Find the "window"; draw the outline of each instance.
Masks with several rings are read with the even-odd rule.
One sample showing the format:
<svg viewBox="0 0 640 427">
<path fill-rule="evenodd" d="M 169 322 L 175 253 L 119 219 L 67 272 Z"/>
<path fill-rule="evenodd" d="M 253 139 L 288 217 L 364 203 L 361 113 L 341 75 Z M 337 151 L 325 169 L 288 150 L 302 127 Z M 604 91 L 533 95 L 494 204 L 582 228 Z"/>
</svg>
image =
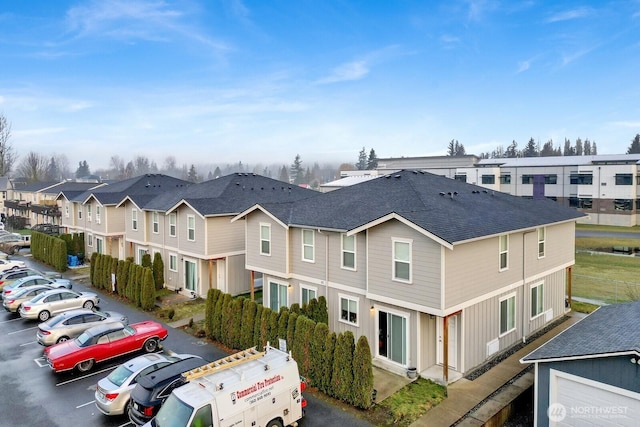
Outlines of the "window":
<svg viewBox="0 0 640 427">
<path fill-rule="evenodd" d="M 96 223 L 99 224 L 101 223 L 101 208 L 100 206 L 96 206 L 95 215 Z"/>
<path fill-rule="evenodd" d="M 593 177 L 591 173 L 588 174 L 584 173 L 571 173 L 570 176 L 570 184 L 579 185 L 592 185 L 593 179 Z"/>
<path fill-rule="evenodd" d="M 96 251 L 101 254 L 103 253 L 103 239 L 101 238 L 96 238 Z"/>
<path fill-rule="evenodd" d="M 315 288 L 313 288 L 301 285 L 301 305 L 304 304 L 308 304 L 310 300 L 315 299 L 317 299 L 317 292 Z"/>
<path fill-rule="evenodd" d="M 615 185 L 632 185 L 633 183 L 633 178 L 632 174 L 616 174 L 615 177 Z"/>
<path fill-rule="evenodd" d="M 153 212 L 152 215 L 152 227 L 153 233 L 158 234 L 159 232 L 159 216 L 158 212 Z"/>
<path fill-rule="evenodd" d="M 349 236 L 342 234 L 342 268 L 353 270 L 357 269 L 356 268 L 355 253 L 355 235 Z"/>
<path fill-rule="evenodd" d="M 92 211 L 90 203 L 88 206 L 87 204 L 87 221 L 91 222 L 92 220 Z"/>
<path fill-rule="evenodd" d="M 406 282 L 411 282 L 411 241 L 393 240 L 393 258 L 394 262 L 393 267 L 393 279 Z"/>
<path fill-rule="evenodd" d="M 614 199 L 614 210 L 619 211 L 629 211 L 633 210 L 633 200 L 629 199 Z"/>
<path fill-rule="evenodd" d="M 538 229 L 538 258 L 541 258 L 545 256 L 545 247 L 546 229 L 543 227 Z"/>
<path fill-rule="evenodd" d="M 269 306 L 274 312 L 279 312 L 281 307 L 287 307 L 288 305 L 287 299 L 288 293 L 288 285 L 275 282 L 269 282 Z"/>
<path fill-rule="evenodd" d="M 515 329 L 515 294 L 511 294 L 503 299 L 501 299 L 499 304 L 500 306 L 500 335 L 503 335 Z"/>
<path fill-rule="evenodd" d="M 549 175 L 545 175 L 544 178 L 544 183 L 547 184 L 557 184 L 557 175 L 555 174 L 551 174 Z"/>
<path fill-rule="evenodd" d="M 509 175 L 501 175 L 500 178 L 500 184 L 510 184 L 511 182 L 511 176 Z"/>
<path fill-rule="evenodd" d="M 88 234 L 87 237 L 87 245 L 90 247 L 94 246 L 93 245 L 93 236 L 92 234 Z"/>
<path fill-rule="evenodd" d="M 314 262 L 314 230 L 303 229 L 302 232 L 302 261 Z"/>
<path fill-rule="evenodd" d="M 81 220 L 82 220 L 82 209 L 81 205 L 78 205 L 78 219 Z"/>
<path fill-rule="evenodd" d="M 340 308 L 341 316 L 340 320 L 354 325 L 358 325 L 358 300 L 351 297 L 340 295 Z"/>
<path fill-rule="evenodd" d="M 187 218 L 187 227 L 188 235 L 187 237 L 189 241 L 195 241 L 195 217 L 192 215 L 188 215 Z"/>
<path fill-rule="evenodd" d="M 66 202 L 65 205 L 65 217 L 69 218 L 69 202 Z"/>
<path fill-rule="evenodd" d="M 173 254 L 170 254 L 169 257 L 169 270 L 174 272 L 177 271 L 177 255 Z"/>
<path fill-rule="evenodd" d="M 260 224 L 260 255 L 270 255 L 270 241 L 271 237 L 270 226 L 269 224 Z"/>
<path fill-rule="evenodd" d="M 192 261 L 186 260 L 184 261 L 185 275 L 185 286 L 187 290 L 195 291 L 197 278 L 196 271 L 196 263 Z"/>
<path fill-rule="evenodd" d="M 571 196 L 569 199 L 569 203 L 570 207 L 574 207 L 584 209 L 592 209 L 592 198 L 590 197 L 581 197 Z"/>
<path fill-rule="evenodd" d="M 138 248 L 138 258 L 137 263 L 141 265 L 142 265 L 144 255 L 148 253 L 148 252 L 146 249 L 142 248 Z"/>
<path fill-rule="evenodd" d="M 132 209 L 132 230 L 138 230 L 138 218 L 137 213 L 138 213 L 137 209 Z"/>
<path fill-rule="evenodd" d="M 504 235 L 499 238 L 499 271 L 506 270 L 508 267 L 508 257 L 509 235 Z"/>
<path fill-rule="evenodd" d="M 177 217 L 175 213 L 171 213 L 169 216 L 169 235 L 172 237 L 176 237 L 176 231 Z"/>
<path fill-rule="evenodd" d="M 522 178 L 522 184 L 533 184 L 534 180 L 534 176 L 532 175 L 522 175 L 521 180 Z"/>
<path fill-rule="evenodd" d="M 543 282 L 538 284 L 531 287 L 531 319 L 543 313 Z"/>
<path fill-rule="evenodd" d="M 495 175 L 482 175 L 482 184 L 495 184 Z"/>
<path fill-rule="evenodd" d="M 466 174 L 455 174 L 454 177 L 455 180 L 462 182 L 467 182 L 467 179 Z"/>
</svg>

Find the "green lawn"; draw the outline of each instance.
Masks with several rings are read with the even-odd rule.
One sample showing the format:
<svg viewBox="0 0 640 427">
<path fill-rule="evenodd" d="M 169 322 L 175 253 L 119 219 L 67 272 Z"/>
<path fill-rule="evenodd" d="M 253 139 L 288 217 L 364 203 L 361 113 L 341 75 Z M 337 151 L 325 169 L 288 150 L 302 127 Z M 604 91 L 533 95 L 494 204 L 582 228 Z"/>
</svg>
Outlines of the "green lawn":
<svg viewBox="0 0 640 427">
<path fill-rule="evenodd" d="M 576 263 L 573 269 L 572 295 L 587 298 L 603 301 L 609 303 L 623 302 L 640 299 L 640 257 L 605 254 L 598 254 L 583 252 L 576 252 Z M 611 240 L 599 239 L 599 247 L 611 246 Z M 576 239 L 578 245 L 579 241 L 584 239 Z"/>
</svg>

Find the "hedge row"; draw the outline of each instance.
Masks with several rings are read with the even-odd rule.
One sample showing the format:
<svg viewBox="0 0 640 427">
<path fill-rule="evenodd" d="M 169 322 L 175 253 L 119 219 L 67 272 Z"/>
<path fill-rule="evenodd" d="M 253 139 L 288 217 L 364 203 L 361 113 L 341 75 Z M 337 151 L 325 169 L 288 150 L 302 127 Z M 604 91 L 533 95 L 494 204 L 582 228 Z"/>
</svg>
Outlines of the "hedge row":
<svg viewBox="0 0 640 427">
<path fill-rule="evenodd" d="M 132 257 L 125 260 L 119 260 L 108 255 L 96 253 L 94 252 L 91 257 L 90 272 L 90 280 L 93 287 L 112 291 L 126 298 L 136 305 L 144 310 L 152 310 L 155 304 L 155 296 L 156 286 L 154 280 L 153 273 L 151 268 L 135 264 Z"/>
<path fill-rule="evenodd" d="M 367 338 L 361 335 L 356 345 L 353 333 L 348 330 L 337 335 L 329 330 L 327 323 L 315 321 L 306 316 L 299 307 L 290 309 L 284 307 L 278 312 L 248 299 L 240 297 L 235 298 L 216 289 L 210 289 L 207 295 L 205 310 L 205 331 L 207 336 L 218 341 L 229 348 L 244 349 L 255 346 L 261 349 L 268 342 L 277 347 L 279 339 L 286 339 L 287 345 L 299 367 L 300 374 L 306 377 L 310 384 L 327 394 L 357 407 L 365 409 L 371 407 L 373 388 L 372 359 Z M 323 306 L 318 301 L 308 306 Z"/>
<path fill-rule="evenodd" d="M 67 246 L 64 240 L 57 237 L 34 231 L 31 235 L 31 253 L 33 258 L 46 264 L 58 271 L 63 272 L 67 270 Z"/>
</svg>

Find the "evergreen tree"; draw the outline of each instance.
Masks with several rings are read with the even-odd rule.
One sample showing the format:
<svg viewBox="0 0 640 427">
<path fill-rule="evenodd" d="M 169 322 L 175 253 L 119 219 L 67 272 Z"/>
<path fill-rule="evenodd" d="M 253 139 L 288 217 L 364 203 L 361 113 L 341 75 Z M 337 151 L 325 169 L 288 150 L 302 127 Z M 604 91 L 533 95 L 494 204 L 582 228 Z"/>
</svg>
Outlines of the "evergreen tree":
<svg viewBox="0 0 640 427">
<path fill-rule="evenodd" d="M 218 300 L 222 293 L 219 289 L 208 289 L 207 296 L 205 304 L 205 333 L 209 338 L 213 338 L 213 327 L 215 311 L 215 306 Z"/>
<path fill-rule="evenodd" d="M 271 310 L 268 321 L 268 327 L 267 340 L 272 346 L 277 346 L 278 340 L 278 323 L 279 313 Z"/>
<path fill-rule="evenodd" d="M 217 165 L 214 171 L 214 178 L 218 178 L 223 175 L 219 167 Z"/>
<path fill-rule="evenodd" d="M 322 372 L 319 378 L 318 388 L 325 393 L 329 395 L 333 395 L 332 384 L 332 375 L 334 363 L 334 356 L 337 338 L 335 332 L 329 332 L 327 336 L 324 348 L 323 361 L 320 371 Z"/>
<path fill-rule="evenodd" d="M 255 321 L 257 306 L 256 302 L 246 298 L 243 302 L 242 312 L 241 331 L 241 348 L 245 349 L 254 346 L 253 342 Z"/>
<path fill-rule="evenodd" d="M 544 144 L 540 152 L 540 157 L 545 157 L 554 156 L 555 154 L 555 150 L 553 145 L 553 141 L 550 139 L 549 141 Z"/>
<path fill-rule="evenodd" d="M 591 148 L 592 153 L 590 154 L 595 155 L 599 154 L 597 152 L 597 146 L 595 141 L 593 141 L 592 144 L 592 150 Z"/>
<path fill-rule="evenodd" d="M 455 146 L 457 142 L 453 139 L 448 143 L 447 154 L 449 156 L 455 156 L 456 152 Z"/>
<path fill-rule="evenodd" d="M 76 178 L 81 178 L 90 175 L 90 170 L 88 164 L 86 160 L 85 160 L 81 162 L 80 161 L 78 167 L 75 174 Z"/>
<path fill-rule="evenodd" d="M 302 166 L 302 162 L 301 158 L 298 153 L 295 158 L 293 163 L 290 168 L 290 179 L 292 184 L 298 185 L 303 183 L 304 177 L 304 171 Z"/>
<path fill-rule="evenodd" d="M 145 253 L 142 257 L 141 264 L 142 267 L 152 268 L 152 265 L 151 256 L 149 253 Z"/>
<path fill-rule="evenodd" d="M 278 179 L 283 182 L 289 183 L 291 182 L 290 179 L 288 171 L 285 165 L 283 165 L 280 171 L 279 177 Z"/>
<path fill-rule="evenodd" d="M 363 335 L 358 339 L 354 353 L 353 364 L 353 405 L 362 409 L 368 409 L 372 403 L 373 381 L 372 358 L 370 349 L 367 338 Z"/>
<path fill-rule="evenodd" d="M 311 384 L 318 387 L 322 380 L 322 365 L 325 363 L 324 358 L 325 349 L 327 338 L 329 334 L 329 327 L 324 323 L 316 323 L 312 340 L 310 344 L 311 359 L 310 374 Z"/>
<path fill-rule="evenodd" d="M 579 156 L 583 155 L 583 144 L 581 139 L 579 138 L 576 139 L 575 148 L 575 154 Z"/>
<path fill-rule="evenodd" d="M 143 280 L 141 288 L 140 306 L 142 309 L 147 311 L 152 309 L 155 305 L 155 285 L 153 279 L 153 274 L 151 268 L 143 268 Z"/>
<path fill-rule="evenodd" d="M 193 163 L 190 167 L 187 177 L 187 181 L 194 183 L 195 183 L 199 182 L 199 178 L 195 168 L 195 166 Z"/>
<path fill-rule="evenodd" d="M 164 264 L 160 252 L 156 252 L 154 255 L 153 264 L 153 272 L 155 287 L 156 291 L 162 289 L 164 285 Z"/>
<path fill-rule="evenodd" d="M 277 334 L 278 338 L 286 340 L 287 338 L 287 331 L 289 314 L 289 310 L 283 307 L 280 312 L 278 319 L 278 330 Z"/>
<path fill-rule="evenodd" d="M 587 138 L 585 140 L 583 149 L 584 155 L 591 155 L 591 141 Z"/>
<path fill-rule="evenodd" d="M 352 392 L 353 380 L 353 361 L 355 346 L 354 337 L 352 331 L 345 331 L 340 333 L 337 339 L 334 355 L 332 379 L 331 385 L 333 396 L 347 403 L 353 403 L 353 396 Z"/>
<path fill-rule="evenodd" d="M 631 144 L 627 150 L 627 154 L 636 154 L 640 153 L 640 134 L 636 134 L 636 135 L 633 140 L 632 138 Z"/>
<path fill-rule="evenodd" d="M 378 166 L 378 159 L 374 149 L 372 148 L 369 153 L 369 155 L 367 161 L 367 165 L 366 169 L 369 170 L 375 170 Z"/>
<path fill-rule="evenodd" d="M 261 332 L 261 325 L 262 315 L 264 308 L 262 304 L 258 304 L 257 306 L 255 318 L 253 332 L 254 330 L 253 345 L 259 349 L 263 348 Z"/>
<path fill-rule="evenodd" d="M 355 165 L 356 169 L 359 170 L 363 170 L 367 169 L 367 156 L 365 147 L 363 147 L 359 154 L 357 163 Z"/>
<path fill-rule="evenodd" d="M 533 138 L 530 138 L 530 139 L 525 148 L 523 153 L 524 157 L 537 157 L 539 153 L 537 152 L 539 151 L 535 142 Z"/>
<path fill-rule="evenodd" d="M 504 156 L 505 157 L 510 158 L 514 158 L 518 157 L 519 153 L 518 149 L 517 148 L 517 143 L 514 139 L 510 145 L 509 145 L 505 151 Z"/>
</svg>

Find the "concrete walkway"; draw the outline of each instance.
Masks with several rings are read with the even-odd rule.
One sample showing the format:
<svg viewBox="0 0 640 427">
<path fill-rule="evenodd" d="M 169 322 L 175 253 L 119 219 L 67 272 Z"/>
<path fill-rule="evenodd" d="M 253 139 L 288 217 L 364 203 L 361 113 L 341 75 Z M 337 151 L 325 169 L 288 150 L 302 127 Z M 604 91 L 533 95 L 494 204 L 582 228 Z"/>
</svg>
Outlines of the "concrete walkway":
<svg viewBox="0 0 640 427">
<path fill-rule="evenodd" d="M 447 398 L 416 421 L 411 426 L 447 427 L 457 423 L 461 426 L 481 426 L 498 412 L 508 403 L 533 384 L 533 373 L 526 373 L 511 384 L 508 383 L 530 366 L 521 364 L 519 360 L 584 317 L 584 314 L 571 312 L 568 320 L 525 346 L 474 380 L 462 379 L 448 386 L 448 394 Z M 502 392 L 488 398 L 498 390 Z"/>
</svg>

